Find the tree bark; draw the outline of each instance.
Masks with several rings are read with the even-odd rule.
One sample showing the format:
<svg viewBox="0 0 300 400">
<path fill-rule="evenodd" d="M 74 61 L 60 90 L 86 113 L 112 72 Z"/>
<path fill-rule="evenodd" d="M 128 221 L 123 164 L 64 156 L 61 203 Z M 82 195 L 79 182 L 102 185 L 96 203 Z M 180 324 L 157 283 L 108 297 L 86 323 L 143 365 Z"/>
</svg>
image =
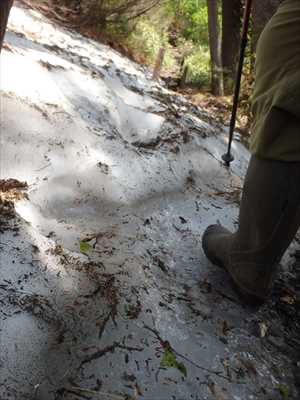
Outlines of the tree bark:
<svg viewBox="0 0 300 400">
<path fill-rule="evenodd" d="M 13 4 L 13 0 L 0 0 L 0 53 L 1 51 L 5 34 L 8 20 L 8 15 L 9 17 L 10 10 Z"/>
<path fill-rule="evenodd" d="M 265 26 L 277 10 L 279 5 L 284 0 L 254 0 L 253 7 L 253 41 L 252 45 L 253 51 L 255 51 L 259 37 L 263 30 Z"/>
<path fill-rule="evenodd" d="M 187 66 L 186 64 L 183 68 L 182 77 L 181 75 L 179 86 L 181 87 L 179 88 L 184 88 L 186 85 L 187 78 L 189 70 L 188 64 Z"/>
<path fill-rule="evenodd" d="M 207 0 L 208 15 L 209 38 L 211 61 L 211 85 L 212 93 L 217 96 L 223 95 L 223 77 L 221 57 L 221 40 L 219 24 L 218 17 L 218 0 Z"/>
<path fill-rule="evenodd" d="M 163 65 L 166 49 L 161 47 L 158 53 L 154 69 L 153 74 L 152 80 L 158 80 L 160 76 L 161 70 Z"/>
<path fill-rule="evenodd" d="M 240 46 L 242 18 L 242 4 L 241 0 L 222 0 L 222 59 L 224 82 L 224 89 L 226 94 L 232 94 L 234 89 L 234 85 Z"/>
</svg>

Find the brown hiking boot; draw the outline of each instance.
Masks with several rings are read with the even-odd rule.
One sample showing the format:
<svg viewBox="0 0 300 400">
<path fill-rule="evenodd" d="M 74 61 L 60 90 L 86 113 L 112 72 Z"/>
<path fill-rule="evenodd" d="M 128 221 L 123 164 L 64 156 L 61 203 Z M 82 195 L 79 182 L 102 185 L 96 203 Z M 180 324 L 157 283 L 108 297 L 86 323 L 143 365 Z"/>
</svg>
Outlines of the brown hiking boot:
<svg viewBox="0 0 300 400">
<path fill-rule="evenodd" d="M 279 261 L 295 236 L 300 225 L 300 162 L 285 162 L 265 160 L 252 156 L 246 176 L 240 211 L 238 231 L 234 234 L 219 225 L 213 225 L 207 228 L 203 236 L 202 244 L 204 252 L 211 262 L 226 269 L 231 277 L 236 289 L 248 303 L 261 303 L 266 300 L 270 291 Z"/>
</svg>

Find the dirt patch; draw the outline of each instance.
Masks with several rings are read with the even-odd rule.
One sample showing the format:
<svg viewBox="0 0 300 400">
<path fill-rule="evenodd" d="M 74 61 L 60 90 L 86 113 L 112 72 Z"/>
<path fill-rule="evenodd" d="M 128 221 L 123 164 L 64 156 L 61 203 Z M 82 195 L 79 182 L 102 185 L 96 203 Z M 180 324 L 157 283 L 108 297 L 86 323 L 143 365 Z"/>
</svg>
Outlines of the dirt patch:
<svg viewBox="0 0 300 400">
<path fill-rule="evenodd" d="M 25 182 L 21 182 L 15 179 L 6 179 L 8 180 L 1 179 L 0 182 L 0 192 L 9 192 L 13 190 L 21 190 L 28 189 L 28 184 Z"/>
<path fill-rule="evenodd" d="M 0 182 L 0 232 L 2 232 L 8 228 L 9 224 L 9 220 L 10 220 L 16 217 L 15 210 L 15 201 L 20 200 L 27 197 L 25 190 L 29 187 L 26 182 L 21 182 L 17 180 L 13 179 L 9 179 L 5 180 L 1 179 Z"/>
<path fill-rule="evenodd" d="M 15 214 L 15 210 L 14 205 L 11 201 L 3 200 L 0 197 L 0 216 L 1 228 L 4 224 L 4 220 L 14 218 Z"/>
<path fill-rule="evenodd" d="M 9 179 L 5 180 L 0 180 L 0 204 L 4 204 L 9 205 L 9 203 L 14 203 L 12 202 L 26 198 L 27 198 L 27 195 L 25 191 L 28 189 L 28 184 L 25 182 L 21 182 L 15 179 Z M 12 205 L 7 208 L 11 209 L 13 204 Z"/>
</svg>

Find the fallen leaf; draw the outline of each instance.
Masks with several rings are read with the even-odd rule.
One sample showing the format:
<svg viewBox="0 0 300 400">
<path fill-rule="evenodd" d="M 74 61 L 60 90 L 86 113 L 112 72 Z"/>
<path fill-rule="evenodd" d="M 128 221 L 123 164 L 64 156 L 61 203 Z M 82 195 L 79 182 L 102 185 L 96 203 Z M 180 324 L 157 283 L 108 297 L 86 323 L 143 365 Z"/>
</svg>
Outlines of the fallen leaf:
<svg viewBox="0 0 300 400">
<path fill-rule="evenodd" d="M 92 248 L 90 244 L 84 241 L 80 241 L 80 252 L 83 253 L 88 253 Z"/>
<path fill-rule="evenodd" d="M 293 305 L 296 301 L 296 296 L 287 295 L 282 297 L 281 298 L 280 300 L 285 303 L 291 305 Z"/>
<path fill-rule="evenodd" d="M 283 384 L 279 384 L 277 387 L 277 389 L 280 393 L 283 399 L 284 400 L 288 400 L 289 398 L 289 390 L 287 386 Z"/>
<path fill-rule="evenodd" d="M 175 368 L 179 370 L 186 378 L 187 375 L 187 370 L 184 364 L 177 361 L 176 355 L 174 353 L 170 347 L 167 347 L 166 346 L 165 351 L 161 360 L 160 367 L 163 368 Z"/>
</svg>

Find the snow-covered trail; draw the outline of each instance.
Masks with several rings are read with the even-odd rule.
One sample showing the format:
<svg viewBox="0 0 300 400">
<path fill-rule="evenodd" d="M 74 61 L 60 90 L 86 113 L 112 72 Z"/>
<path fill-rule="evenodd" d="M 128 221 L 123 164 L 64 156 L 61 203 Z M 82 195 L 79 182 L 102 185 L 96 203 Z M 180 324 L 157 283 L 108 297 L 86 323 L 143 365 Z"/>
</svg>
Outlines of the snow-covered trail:
<svg viewBox="0 0 300 400">
<path fill-rule="evenodd" d="M 151 80 L 147 71 L 108 48 L 54 25 L 35 12 L 16 6 L 12 12 L 6 46 L 1 57 L 1 161 L 0 178 L 14 178 L 27 181 L 30 186 L 28 199 L 17 203 L 19 231 L 9 230 L 1 234 L 0 296 L 2 307 L 0 314 L 0 399 L 109 399 L 111 394 L 121 399 L 255 399 L 281 398 L 275 386 L 283 382 L 290 385 L 291 369 L 283 354 L 265 352 L 262 339 L 252 334 L 253 311 L 241 307 L 223 272 L 210 265 L 203 255 L 200 242 L 204 227 L 218 220 L 233 229 L 237 216 L 239 191 L 249 155 L 240 143 L 233 144 L 236 160 L 230 172 L 219 161 L 226 148 L 225 130 L 208 122 L 208 116 L 181 97 L 173 94 Z M 168 365 L 161 369 L 164 357 Z"/>
</svg>

